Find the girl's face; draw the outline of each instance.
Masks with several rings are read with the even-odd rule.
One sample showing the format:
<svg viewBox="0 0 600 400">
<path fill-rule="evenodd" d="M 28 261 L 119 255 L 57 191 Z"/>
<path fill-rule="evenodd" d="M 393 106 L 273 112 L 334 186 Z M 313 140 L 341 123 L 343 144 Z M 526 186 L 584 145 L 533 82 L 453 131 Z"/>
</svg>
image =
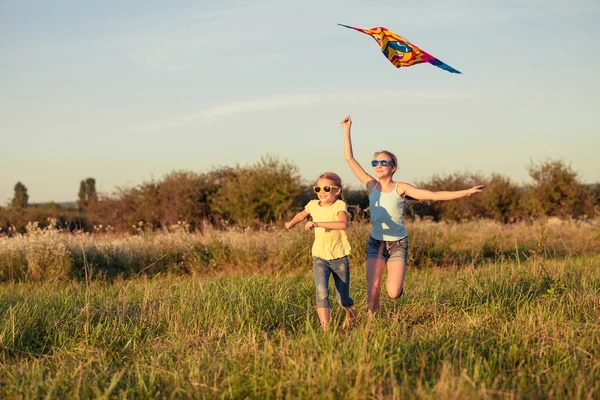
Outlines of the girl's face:
<svg viewBox="0 0 600 400">
<path fill-rule="evenodd" d="M 341 192 L 341 188 L 337 186 L 334 182 L 329 179 L 321 178 L 317 180 L 317 185 L 313 187 L 313 189 L 322 204 L 332 204 L 336 201 L 336 196 Z"/>
<path fill-rule="evenodd" d="M 391 177 L 396 170 L 396 166 L 391 164 L 393 164 L 392 159 L 388 155 L 384 153 L 380 153 L 373 159 L 372 163 L 374 170 L 375 175 L 379 178 L 386 177 Z M 382 163 L 379 161 L 385 161 Z M 381 164 L 386 164 L 385 166 Z"/>
</svg>

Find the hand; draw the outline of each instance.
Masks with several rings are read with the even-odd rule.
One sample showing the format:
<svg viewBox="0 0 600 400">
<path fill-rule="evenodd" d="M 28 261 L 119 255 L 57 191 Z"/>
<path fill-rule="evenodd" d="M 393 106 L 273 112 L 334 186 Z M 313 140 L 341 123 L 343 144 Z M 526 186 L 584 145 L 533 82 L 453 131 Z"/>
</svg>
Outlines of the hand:
<svg viewBox="0 0 600 400">
<path fill-rule="evenodd" d="M 292 226 L 291 222 L 286 222 L 285 224 L 285 228 L 289 230 L 290 229 L 291 229 L 293 225 Z"/>
<path fill-rule="evenodd" d="M 349 130 L 351 126 L 352 122 L 351 118 L 349 115 L 343 119 L 341 123 L 342 127 L 343 125 L 344 130 Z"/>
<path fill-rule="evenodd" d="M 305 225 L 305 230 L 310 230 L 319 226 L 318 225 L 316 222 L 312 221 L 307 221 Z"/>
<path fill-rule="evenodd" d="M 477 193 L 482 192 L 482 191 L 485 186 L 486 185 L 478 185 L 473 187 L 469 189 L 468 190 L 468 196 L 470 196 L 473 194 Z"/>
</svg>

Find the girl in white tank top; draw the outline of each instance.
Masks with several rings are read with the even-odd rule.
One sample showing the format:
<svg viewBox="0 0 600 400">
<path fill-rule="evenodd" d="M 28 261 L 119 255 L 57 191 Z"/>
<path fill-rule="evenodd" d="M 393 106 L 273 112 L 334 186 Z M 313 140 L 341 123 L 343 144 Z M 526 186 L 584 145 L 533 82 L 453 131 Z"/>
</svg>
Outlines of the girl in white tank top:
<svg viewBox="0 0 600 400">
<path fill-rule="evenodd" d="M 408 238 L 403 217 L 406 196 L 422 201 L 438 201 L 451 200 L 472 195 L 482 191 L 484 185 L 479 185 L 468 189 L 456 191 L 442 191 L 434 192 L 418 188 L 408 183 L 392 181 L 392 177 L 397 169 L 397 159 L 391 152 L 385 151 L 376 152 L 372 161 L 373 175 L 366 172 L 358 162 L 354 159 L 351 140 L 351 119 L 349 115 L 341 123 L 344 130 L 344 152 L 345 158 L 355 175 L 366 187 L 369 192 L 370 209 L 372 220 L 372 227 L 366 257 L 367 292 L 367 302 L 370 317 L 381 308 L 379 302 L 383 270 L 387 267 L 388 274 L 386 284 L 386 289 L 389 297 L 395 299 L 400 297 L 403 293 L 403 285 L 407 263 L 408 245 Z"/>
</svg>

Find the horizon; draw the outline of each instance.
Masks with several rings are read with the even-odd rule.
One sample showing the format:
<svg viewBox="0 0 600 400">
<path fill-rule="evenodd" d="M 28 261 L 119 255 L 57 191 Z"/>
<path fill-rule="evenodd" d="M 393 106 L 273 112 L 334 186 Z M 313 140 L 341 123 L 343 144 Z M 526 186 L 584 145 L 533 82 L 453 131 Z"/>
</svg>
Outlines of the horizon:
<svg viewBox="0 0 600 400">
<path fill-rule="evenodd" d="M 61 201 L 52 200 L 40 202 L 29 202 L 29 206 L 40 206 L 54 203 L 60 206 L 63 206 L 67 204 L 72 204 L 76 206 L 78 200 L 76 195 L 73 199 L 69 199 Z M 113 196 L 117 194 L 115 190 L 131 188 L 133 187 L 117 187 L 111 192 L 104 192 L 98 191 L 97 194 L 104 196 Z M 357 185 L 344 185 L 344 187 L 350 190 L 366 190 L 366 188 L 359 184 Z M 526 185 L 530 183 L 533 180 L 529 179 L 530 182 L 516 182 L 511 179 L 511 182 L 517 185 L 519 189 L 525 189 Z M 600 181 L 596 182 L 580 182 L 587 187 L 592 187 L 600 185 Z M 311 185 L 315 183 L 301 177 L 302 185 Z M 455 173 L 477 173 L 473 171 L 455 171 Z M 152 181 L 144 181 L 138 185 L 143 185 Z M 157 180 L 159 182 L 166 177 L 164 176 Z M 196 171 L 184 171 L 187 172 L 192 172 L 197 173 Z M 205 171 L 200 173 L 207 173 L 211 171 Z M 184 172 L 182 171 L 170 171 L 173 172 Z M 86 177 L 90 179 L 94 177 Z M 8 201 L 5 205 L 9 205 Z M 241 165 L 243 168 L 245 165 Z M 1 203 L 0 207 L 2 207 Z"/>
<path fill-rule="evenodd" d="M 324 170 L 336 171 L 350 189 L 360 186 L 344 160 L 340 120 L 350 113 L 355 157 L 368 172 L 372 153 L 387 148 L 400 159 L 398 179 L 413 183 L 458 172 L 504 175 L 517 184 L 528 182 L 527 166 L 558 158 L 572 167 L 583 184 L 600 183 L 600 158 L 595 154 L 600 145 L 600 78 L 597 66 L 600 62 L 600 3 L 590 0 L 539 2 L 463 1 L 449 5 L 440 1 L 408 6 L 383 0 L 361 5 L 336 0 L 326 3 L 310 0 L 300 5 L 290 1 L 224 1 L 217 4 L 142 2 L 79 3 L 62 0 L 53 3 L 37 2 L 35 7 L 12 0 L 0 4 L 0 49 L 5 56 L 0 64 L 2 76 L 0 141 L 6 146 L 0 161 L 0 206 L 11 200 L 18 180 L 27 187 L 30 203 L 76 201 L 80 181 L 91 176 L 96 180 L 98 193 L 112 193 L 120 187 L 133 187 L 179 170 L 203 173 L 223 166 L 250 165 L 267 153 L 297 166 L 303 181 L 313 181 Z M 364 34 L 339 27 L 338 23 L 364 28 L 385 26 L 463 73 L 454 75 L 428 64 L 396 69 L 383 57 L 375 42 Z"/>
</svg>

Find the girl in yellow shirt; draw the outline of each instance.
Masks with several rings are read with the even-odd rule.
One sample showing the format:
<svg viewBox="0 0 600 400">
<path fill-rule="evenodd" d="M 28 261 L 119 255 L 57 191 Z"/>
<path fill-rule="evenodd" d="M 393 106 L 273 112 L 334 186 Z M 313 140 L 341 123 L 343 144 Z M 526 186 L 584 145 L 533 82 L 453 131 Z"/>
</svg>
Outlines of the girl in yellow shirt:
<svg viewBox="0 0 600 400">
<path fill-rule="evenodd" d="M 355 312 L 352 307 L 354 303 L 349 294 L 350 276 L 350 270 L 348 258 L 351 249 L 345 231 L 348 225 L 347 205 L 343 196 L 341 179 L 336 173 L 326 172 L 319 177 L 313 189 L 319 199 L 312 200 L 306 205 L 304 210 L 296 214 L 290 221 L 285 223 L 285 227 L 289 229 L 299 222 L 305 220 L 310 214 L 312 221 L 305 222 L 305 230 L 315 230 L 315 239 L 312 247 L 313 265 L 313 271 L 316 288 L 316 307 L 321 326 L 326 331 L 329 325 L 330 315 L 329 288 L 329 276 L 333 274 L 337 300 L 340 305 L 345 309 L 346 315 L 344 326 L 348 326 L 356 316 Z"/>
</svg>

